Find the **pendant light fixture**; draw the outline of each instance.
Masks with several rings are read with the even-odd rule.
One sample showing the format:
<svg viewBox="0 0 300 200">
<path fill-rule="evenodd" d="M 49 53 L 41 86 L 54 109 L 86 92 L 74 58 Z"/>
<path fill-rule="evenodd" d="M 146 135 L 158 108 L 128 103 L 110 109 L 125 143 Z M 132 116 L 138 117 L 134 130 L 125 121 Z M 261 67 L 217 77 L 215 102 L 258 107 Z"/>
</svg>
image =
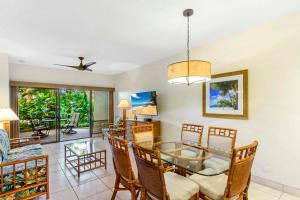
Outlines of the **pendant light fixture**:
<svg viewBox="0 0 300 200">
<path fill-rule="evenodd" d="M 183 11 L 183 16 L 187 17 L 187 59 L 186 61 L 182 61 L 171 64 L 168 67 L 168 82 L 174 84 L 186 84 L 188 85 L 196 83 L 200 83 L 208 81 L 211 79 L 211 63 L 207 62 L 208 61 L 196 60 L 190 60 L 190 36 L 189 19 L 193 14 L 193 10 L 191 9 L 187 9 Z"/>
</svg>

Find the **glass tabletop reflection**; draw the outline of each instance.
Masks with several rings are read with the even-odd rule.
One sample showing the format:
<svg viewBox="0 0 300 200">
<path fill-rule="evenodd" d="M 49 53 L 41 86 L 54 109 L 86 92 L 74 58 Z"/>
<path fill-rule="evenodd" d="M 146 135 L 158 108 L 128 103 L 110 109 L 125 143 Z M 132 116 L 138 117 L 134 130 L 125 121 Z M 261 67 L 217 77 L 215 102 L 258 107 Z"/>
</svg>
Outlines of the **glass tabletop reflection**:
<svg viewBox="0 0 300 200">
<path fill-rule="evenodd" d="M 66 147 L 78 156 L 85 155 L 91 153 L 98 152 L 96 151 L 101 151 L 106 149 L 105 146 L 94 142 L 92 140 L 90 141 L 84 141 L 78 142 L 67 144 L 65 144 Z"/>
<path fill-rule="evenodd" d="M 156 138 L 155 142 L 151 141 L 141 141 L 136 144 L 144 148 L 146 148 L 159 151 L 161 155 L 161 160 L 176 166 L 180 168 L 190 172 L 195 173 L 206 176 L 213 176 L 218 175 L 224 173 L 228 171 L 230 167 L 231 158 L 231 154 L 215 149 L 210 149 L 201 145 L 201 144 L 190 141 L 183 141 L 171 139 L 163 138 Z"/>
</svg>

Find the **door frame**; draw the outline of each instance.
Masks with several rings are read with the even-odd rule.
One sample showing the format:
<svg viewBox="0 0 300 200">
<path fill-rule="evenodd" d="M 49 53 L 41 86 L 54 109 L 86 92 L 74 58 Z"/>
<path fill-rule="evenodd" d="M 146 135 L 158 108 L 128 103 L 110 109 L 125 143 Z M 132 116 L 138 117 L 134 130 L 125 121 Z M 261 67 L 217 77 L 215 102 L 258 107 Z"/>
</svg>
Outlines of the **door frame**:
<svg viewBox="0 0 300 200">
<path fill-rule="evenodd" d="M 57 109 L 61 110 L 58 108 L 59 104 L 59 100 L 60 96 L 59 91 L 61 89 L 70 89 L 89 90 L 90 94 L 90 138 L 92 135 L 92 100 L 92 91 L 102 91 L 109 92 L 109 122 L 112 123 L 114 122 L 114 96 L 115 88 L 109 87 L 86 86 L 78 85 L 57 84 L 51 83 L 32 82 L 16 81 L 10 81 L 10 105 L 17 115 L 19 114 L 18 101 L 18 88 L 23 87 L 35 88 L 56 89 L 56 97 L 57 101 L 56 108 Z M 17 122 L 12 122 L 11 125 L 13 127 L 10 134 L 11 138 L 16 138 L 20 137 L 20 130 L 19 123 Z M 60 142 L 60 133 L 55 135 L 57 140 L 53 142 Z M 57 123 L 56 123 L 60 130 L 60 123 L 59 116 L 57 116 Z M 59 130 L 55 129 L 57 130 L 55 131 L 61 131 Z M 55 113 L 59 114 L 58 112 Z"/>
</svg>

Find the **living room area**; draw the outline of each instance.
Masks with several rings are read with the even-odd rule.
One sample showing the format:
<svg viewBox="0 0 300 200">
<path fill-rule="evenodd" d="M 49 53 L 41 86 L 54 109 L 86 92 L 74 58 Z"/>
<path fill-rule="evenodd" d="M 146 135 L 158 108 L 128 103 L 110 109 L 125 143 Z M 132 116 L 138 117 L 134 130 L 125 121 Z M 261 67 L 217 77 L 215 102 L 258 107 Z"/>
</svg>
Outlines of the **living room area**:
<svg viewBox="0 0 300 200">
<path fill-rule="evenodd" d="M 243 1 L 191 0 L 187 1 L 171 0 L 160 1 L 112 0 L 70 1 L 2 0 L 0 7 L 0 200 L 43 200 L 113 200 L 145 199 L 180 200 L 226 200 L 230 199 L 247 200 L 300 200 L 299 137 L 298 131 L 300 114 L 298 87 L 300 83 L 300 2 L 296 0 L 247 0 Z"/>
</svg>

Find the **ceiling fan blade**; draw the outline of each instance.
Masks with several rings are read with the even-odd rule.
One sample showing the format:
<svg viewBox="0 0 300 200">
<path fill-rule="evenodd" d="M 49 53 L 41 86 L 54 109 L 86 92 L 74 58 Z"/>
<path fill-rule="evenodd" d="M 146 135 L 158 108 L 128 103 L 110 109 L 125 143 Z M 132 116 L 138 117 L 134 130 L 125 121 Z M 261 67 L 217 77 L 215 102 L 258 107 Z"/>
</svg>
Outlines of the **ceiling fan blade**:
<svg viewBox="0 0 300 200">
<path fill-rule="evenodd" d="M 94 70 L 90 69 L 86 68 L 88 69 L 85 69 L 85 71 L 89 71 L 92 72 Z"/>
<path fill-rule="evenodd" d="M 64 65 L 58 64 L 53 64 L 59 66 L 67 67 L 79 70 L 79 67 L 77 66 Z"/>
<path fill-rule="evenodd" d="M 54 65 L 67 67 L 78 68 L 78 66 L 65 65 L 59 64 L 54 64 Z"/>
<path fill-rule="evenodd" d="M 84 67 L 88 67 L 92 65 L 96 64 L 96 62 L 90 62 L 85 64 L 84 63 Z"/>
</svg>

